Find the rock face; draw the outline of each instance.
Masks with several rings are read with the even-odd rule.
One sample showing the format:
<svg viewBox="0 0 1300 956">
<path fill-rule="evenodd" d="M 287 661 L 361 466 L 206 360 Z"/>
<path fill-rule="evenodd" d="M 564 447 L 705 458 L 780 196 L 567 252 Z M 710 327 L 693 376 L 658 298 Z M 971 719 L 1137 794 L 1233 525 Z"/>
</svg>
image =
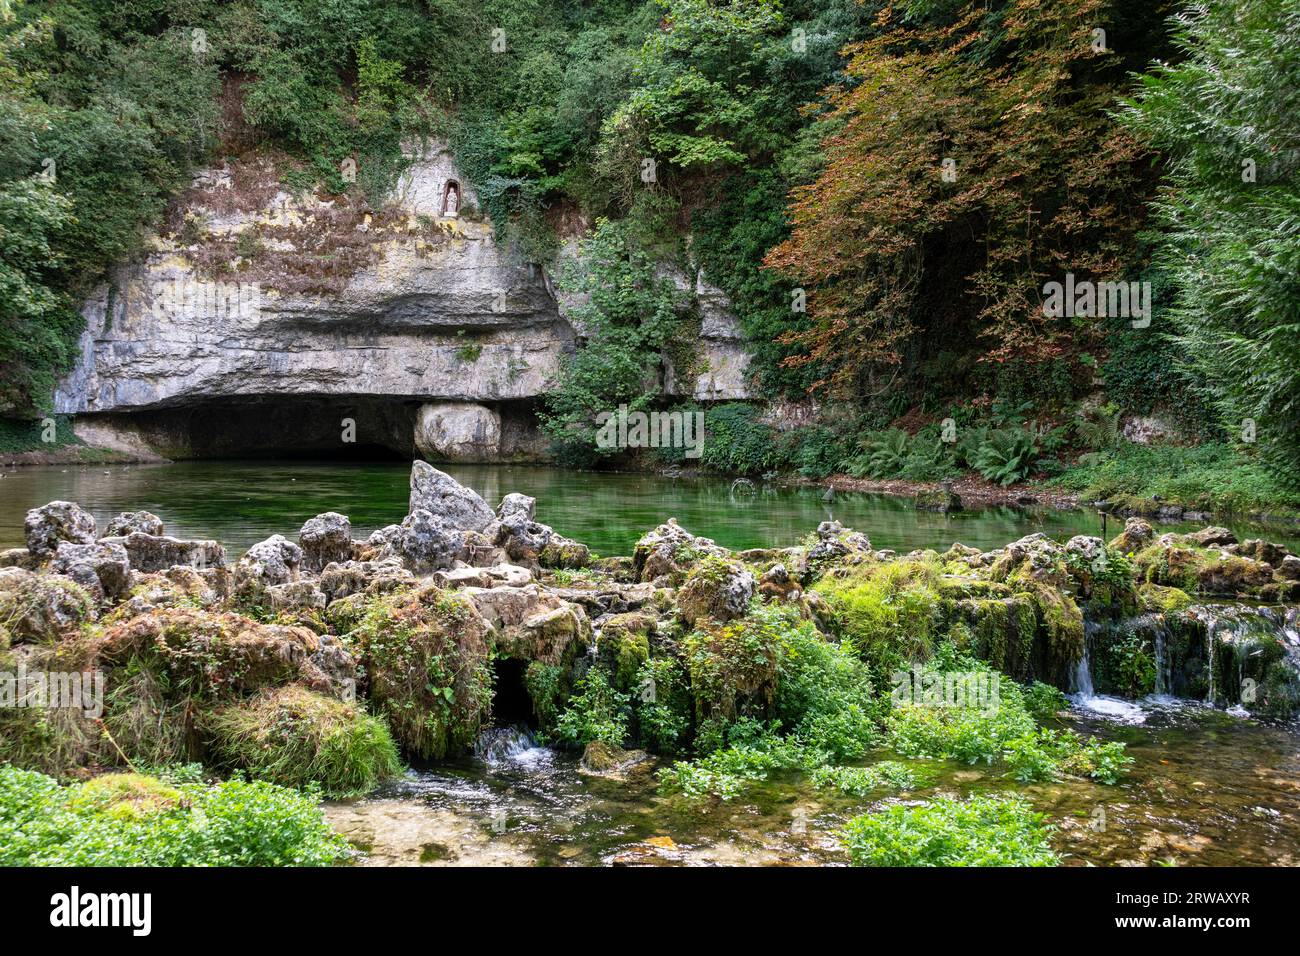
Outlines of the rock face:
<svg viewBox="0 0 1300 956">
<path fill-rule="evenodd" d="M 77 364 L 55 391 L 55 411 L 77 415 L 74 427 L 85 441 L 144 457 L 227 457 L 251 450 L 332 449 L 354 442 L 444 461 L 537 460 L 547 457 L 532 408 L 548 391 L 578 337 L 543 268 L 519 262 L 495 243 L 493 226 L 478 211 L 474 189 L 462 179 L 446 149 L 435 144 L 413 153 L 395 191 L 381 208 L 291 191 L 269 161 L 242 159 L 198 174 L 169 228 L 154 238 L 144 261 L 118 267 L 82 307 L 86 322 Z M 665 366 L 665 391 L 706 401 L 746 398 L 748 358 L 738 322 L 721 292 L 698 277 L 680 276 L 679 285 L 696 296 L 703 322 L 690 373 Z"/>
<path fill-rule="evenodd" d="M 411 467 L 409 509 L 413 515 L 416 511 L 425 510 L 442 519 L 456 529 L 467 531 L 483 531 L 495 518 L 493 511 L 479 495 L 456 481 L 445 473 L 422 461 L 415 461 Z"/>
<path fill-rule="evenodd" d="M 502 427 L 500 415 L 495 410 L 479 404 L 464 402 L 441 402 L 422 405 L 417 414 L 414 431 L 414 439 L 417 450 L 425 457 L 437 460 L 486 463 L 497 461 L 501 456 Z"/>
<path fill-rule="evenodd" d="M 28 551 L 39 560 L 51 556 L 62 541 L 78 544 L 93 544 L 96 538 L 96 523 L 94 517 L 74 503 L 63 501 L 55 501 L 29 511 L 26 515 L 24 529 Z"/>
<path fill-rule="evenodd" d="M 263 395 L 366 395 L 487 401 L 532 398 L 542 394 L 572 336 L 539 269 L 514 264 L 494 243 L 492 227 L 474 212 L 475 198 L 443 149 L 433 147 L 414 161 L 385 210 L 359 211 L 280 189 L 272 173 L 259 203 L 240 203 L 233 169 L 210 170 L 198 176 L 186 214 L 199 227 L 158 241 L 142 266 L 124 268 L 84 307 L 88 328 L 82 339 L 80 362 L 56 393 L 56 410 L 68 413 L 107 412 L 228 397 Z M 359 267 L 336 288 L 306 281 L 322 239 L 342 245 Z M 204 274 L 196 263 L 242 239 L 239 269 L 223 282 Z M 444 207 L 444 192 L 455 182 L 461 197 L 455 213 Z"/>
</svg>

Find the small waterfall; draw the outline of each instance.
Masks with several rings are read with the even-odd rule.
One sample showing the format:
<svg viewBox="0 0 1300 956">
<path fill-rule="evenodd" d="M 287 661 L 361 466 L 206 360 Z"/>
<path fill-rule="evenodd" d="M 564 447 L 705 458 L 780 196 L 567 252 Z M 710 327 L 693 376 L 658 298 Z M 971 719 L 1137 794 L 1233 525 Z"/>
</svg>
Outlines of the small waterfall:
<svg viewBox="0 0 1300 956">
<path fill-rule="evenodd" d="M 492 727 L 484 729 L 480 734 L 474 746 L 474 756 L 491 765 L 497 765 L 511 763 L 534 763 L 539 756 L 551 753 L 545 748 L 539 747 L 531 731 L 525 726 L 517 724 L 505 727 Z"/>
<path fill-rule="evenodd" d="M 1154 641 L 1155 665 L 1155 695 L 1160 696 L 1168 692 L 1169 682 L 1166 670 L 1168 665 L 1166 650 L 1166 630 L 1163 626 L 1156 629 Z"/>
<path fill-rule="evenodd" d="M 1085 622 L 1085 636 L 1082 656 L 1076 664 L 1074 672 L 1072 676 L 1073 692 L 1085 699 L 1092 698 L 1095 694 L 1091 671 L 1090 647 L 1094 633 L 1102 627 L 1100 623 L 1089 620 Z"/>
</svg>

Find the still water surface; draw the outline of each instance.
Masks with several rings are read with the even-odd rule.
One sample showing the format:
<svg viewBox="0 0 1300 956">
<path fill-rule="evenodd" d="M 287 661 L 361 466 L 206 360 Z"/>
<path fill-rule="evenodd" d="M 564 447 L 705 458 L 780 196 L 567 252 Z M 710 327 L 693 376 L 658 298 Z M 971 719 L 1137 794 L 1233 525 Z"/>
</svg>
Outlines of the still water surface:
<svg viewBox="0 0 1300 956">
<path fill-rule="evenodd" d="M 988 508 L 948 516 L 916 512 L 908 500 L 881 495 L 843 494 L 826 503 L 821 488 L 783 488 L 769 484 L 735 487 L 726 479 L 670 479 L 662 476 L 581 472 L 522 466 L 444 466 L 453 477 L 477 491 L 494 507 L 505 493 L 519 492 L 537 497 L 537 518 L 604 555 L 628 554 L 640 535 L 672 516 L 690 530 L 732 549 L 793 545 L 829 517 L 868 534 L 875 546 L 905 552 L 917 548 L 945 549 L 955 541 L 983 549 L 998 547 L 1033 531 L 1043 531 L 1054 537 L 1102 533 L 1098 514 L 1082 510 Z M 255 461 L 197 461 L 158 465 L 23 468 L 0 472 L 0 547 L 21 546 L 25 511 L 55 499 L 72 500 L 93 512 L 102 529 L 116 512 L 144 509 L 160 515 L 173 536 L 217 538 L 234 558 L 253 543 L 279 532 L 293 537 L 306 519 L 329 510 L 349 515 L 356 537 L 402 519 L 407 512 L 409 465 L 398 463 L 334 463 Z M 1271 540 L 1295 542 L 1295 537 L 1267 531 Z M 1241 529 L 1242 534 L 1259 536 L 1259 530 Z M 1107 534 L 1120 530 L 1112 519 Z M 1173 531 L 1193 526 L 1169 525 Z"/>
</svg>

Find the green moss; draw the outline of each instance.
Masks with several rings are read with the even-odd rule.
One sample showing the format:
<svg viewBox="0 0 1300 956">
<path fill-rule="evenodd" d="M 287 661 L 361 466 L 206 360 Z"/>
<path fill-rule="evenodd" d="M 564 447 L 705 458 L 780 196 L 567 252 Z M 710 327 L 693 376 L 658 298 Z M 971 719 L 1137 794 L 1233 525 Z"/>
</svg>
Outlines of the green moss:
<svg viewBox="0 0 1300 956">
<path fill-rule="evenodd" d="M 684 639 L 683 644 L 698 721 L 713 719 L 729 722 L 741 716 L 767 717 L 775 700 L 777 669 L 781 637 L 780 624 L 765 615 L 752 615 L 724 624 L 708 621 Z"/>
<path fill-rule="evenodd" d="M 872 565 L 858 565 L 844 574 L 826 575 L 814 585 L 814 590 L 825 598 L 832 611 L 836 628 L 841 635 L 850 639 L 878 675 L 884 675 L 917 660 L 925 660 L 931 655 L 941 619 L 941 603 L 939 593 L 941 570 L 938 562 L 898 561 Z"/>
<path fill-rule="evenodd" d="M 1145 583 L 1139 586 L 1137 594 L 1139 607 L 1146 612 L 1169 614 L 1185 609 L 1193 603 L 1190 595 L 1178 588 L 1161 586 L 1156 584 Z"/>
<path fill-rule="evenodd" d="M 387 718 L 396 740 L 421 757 L 438 759 L 472 744 L 491 707 L 492 682 L 487 639 L 488 627 L 465 596 L 430 586 L 375 601 L 349 639 L 356 644 L 370 679 L 370 698 L 377 711 Z"/>
<path fill-rule="evenodd" d="M 179 806 L 182 796 L 177 789 L 155 778 L 135 773 L 114 773 L 97 777 L 81 785 L 73 795 L 69 804 L 75 809 L 91 809 L 110 818 L 125 821 L 138 821 Z"/>
<path fill-rule="evenodd" d="M 598 643 L 598 656 L 609 670 L 615 687 L 624 691 L 631 690 L 635 685 L 638 672 L 649 657 L 649 632 L 654 628 L 654 619 L 645 614 L 623 614 L 610 618 L 604 623 Z"/>
</svg>

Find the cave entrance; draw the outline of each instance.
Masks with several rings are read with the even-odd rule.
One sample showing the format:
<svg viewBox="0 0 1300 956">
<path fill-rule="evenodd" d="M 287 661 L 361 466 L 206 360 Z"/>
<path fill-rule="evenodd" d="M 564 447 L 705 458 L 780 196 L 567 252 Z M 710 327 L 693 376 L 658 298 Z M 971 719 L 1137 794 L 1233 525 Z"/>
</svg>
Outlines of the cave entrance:
<svg viewBox="0 0 1300 956">
<path fill-rule="evenodd" d="M 145 443 L 167 457 L 183 459 L 257 458 L 356 461 L 409 461 L 414 452 L 413 434 L 416 405 L 403 399 L 345 396 L 257 396 L 199 401 L 191 404 L 104 415 L 107 424 L 136 433 Z"/>
<path fill-rule="evenodd" d="M 494 692 L 492 710 L 493 722 L 497 726 L 523 725 L 533 729 L 537 725 L 531 697 L 526 686 L 524 676 L 528 662 L 511 658 L 500 658 L 494 662 Z"/>
</svg>

